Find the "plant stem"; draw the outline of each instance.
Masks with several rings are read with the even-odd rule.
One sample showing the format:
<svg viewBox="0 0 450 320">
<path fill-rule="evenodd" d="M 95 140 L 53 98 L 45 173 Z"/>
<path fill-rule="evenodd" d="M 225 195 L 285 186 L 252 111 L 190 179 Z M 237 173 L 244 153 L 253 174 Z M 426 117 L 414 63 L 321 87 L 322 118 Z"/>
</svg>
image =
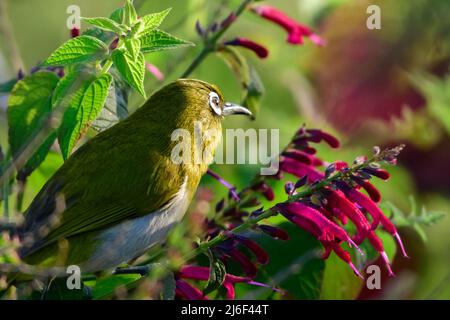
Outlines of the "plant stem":
<svg viewBox="0 0 450 320">
<path fill-rule="evenodd" d="M 106 61 L 102 68 L 101 73 L 107 73 L 111 67 L 113 63 L 113 61 L 109 59 L 109 60 Z"/>
<path fill-rule="evenodd" d="M 198 55 L 188 67 L 185 72 L 181 76 L 181 78 L 188 78 L 191 74 L 209 54 L 215 51 L 218 40 L 220 39 L 233 23 L 229 23 L 231 24 L 226 25 L 217 32 L 210 38 L 205 41 L 205 45 Z M 237 9 L 236 8 L 235 14 L 236 18 L 240 16 L 248 5 L 255 0 L 243 0 Z"/>
</svg>

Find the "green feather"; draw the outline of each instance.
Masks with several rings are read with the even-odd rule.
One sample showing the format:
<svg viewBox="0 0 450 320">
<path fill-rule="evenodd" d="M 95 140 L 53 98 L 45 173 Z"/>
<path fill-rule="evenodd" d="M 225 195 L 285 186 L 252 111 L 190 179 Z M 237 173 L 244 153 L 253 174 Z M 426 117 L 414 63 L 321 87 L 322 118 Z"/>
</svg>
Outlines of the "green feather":
<svg viewBox="0 0 450 320">
<path fill-rule="evenodd" d="M 171 134 L 175 129 L 184 128 L 193 134 L 194 122 L 201 120 L 204 129 L 212 129 L 221 130 L 221 117 L 216 116 L 208 105 L 208 93 L 214 91 L 221 95 L 216 87 L 197 80 L 178 80 L 157 92 L 138 110 L 126 120 L 99 134 L 79 148 L 64 164 L 44 186 L 25 213 L 25 220 L 21 229 L 23 239 L 30 235 L 34 238 L 31 244 L 21 249 L 21 253 L 25 261 L 36 264 L 54 265 L 78 263 L 88 257 L 95 243 L 95 235 L 126 220 L 147 215 L 167 205 L 180 189 L 185 177 L 188 177 L 188 193 L 190 202 L 201 177 L 206 171 L 209 163 L 177 165 L 171 161 L 171 152 L 176 142 L 171 141 Z M 61 246 L 66 249 L 67 253 L 63 262 L 58 260 L 58 250 Z M 212 143 L 214 150 L 220 140 L 218 136 Z M 202 149 L 208 147 L 203 143 Z"/>
</svg>

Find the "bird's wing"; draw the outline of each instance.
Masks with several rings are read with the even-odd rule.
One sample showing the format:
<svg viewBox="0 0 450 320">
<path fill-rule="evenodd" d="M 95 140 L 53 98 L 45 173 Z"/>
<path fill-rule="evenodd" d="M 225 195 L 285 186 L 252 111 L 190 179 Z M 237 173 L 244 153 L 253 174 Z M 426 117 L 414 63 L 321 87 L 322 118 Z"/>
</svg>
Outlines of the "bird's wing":
<svg viewBox="0 0 450 320">
<path fill-rule="evenodd" d="M 70 157 L 41 190 L 27 210 L 21 234 L 32 235 L 34 242 L 23 252 L 23 256 L 35 252 L 53 242 L 92 230 L 102 230 L 128 219 L 149 214 L 169 204 L 181 187 L 185 176 L 180 165 L 175 164 L 162 152 L 160 147 L 139 144 L 133 137 L 133 132 L 128 132 L 128 135 L 118 134 L 111 129 L 89 141 Z M 111 145 L 111 137 L 118 141 Z"/>
</svg>

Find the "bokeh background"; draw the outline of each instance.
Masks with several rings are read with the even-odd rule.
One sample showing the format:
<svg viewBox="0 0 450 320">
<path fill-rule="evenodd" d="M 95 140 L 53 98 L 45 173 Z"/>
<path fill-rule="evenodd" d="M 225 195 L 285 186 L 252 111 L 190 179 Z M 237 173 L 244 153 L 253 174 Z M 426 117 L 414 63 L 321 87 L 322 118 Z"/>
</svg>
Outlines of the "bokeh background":
<svg viewBox="0 0 450 320">
<path fill-rule="evenodd" d="M 246 37 L 266 46 L 271 54 L 262 61 L 251 52 L 242 51 L 259 73 L 266 90 L 257 119 L 253 122 L 243 119 L 226 120 L 225 128 L 274 128 L 280 130 L 280 145 L 284 146 L 303 123 L 333 132 L 342 140 L 343 146 L 338 151 L 319 147 L 319 154 L 327 161 L 342 160 L 351 161 L 358 155 L 369 154 L 374 145 L 383 146 L 404 143 L 408 146 L 400 157 L 398 166 L 390 169 L 392 176 L 388 183 L 376 182 L 385 199 L 407 213 L 411 211 L 410 197 L 414 198 L 419 212 L 423 206 L 429 211 L 447 213 L 438 223 L 423 228 L 425 237 L 412 228 L 402 228 L 401 232 L 411 259 L 407 260 L 397 257 L 394 261 L 395 278 L 383 277 L 382 290 L 361 290 L 357 278 L 326 262 L 314 260 L 302 265 L 298 260 L 305 248 L 315 246 L 314 238 L 297 230 L 290 232 L 292 239 L 288 244 L 267 243 L 272 259 L 263 272 L 269 277 L 281 277 L 284 287 L 293 290 L 292 298 L 450 299 L 450 220 L 448 216 L 450 200 L 450 86 L 449 72 L 450 52 L 450 3 L 445 0 L 372 1 L 356 0 L 274 0 L 265 3 L 278 7 L 299 21 L 312 27 L 328 44 L 320 48 L 307 40 L 304 46 L 293 46 L 286 43 L 285 31 L 246 12 L 224 38 Z M 66 8 L 73 4 L 80 6 L 82 17 L 106 16 L 123 2 L 110 0 L 0 0 L 0 83 L 15 78 L 20 67 L 25 74 L 69 37 Z M 157 66 L 166 76 L 162 82 L 147 74 L 146 91 L 150 93 L 179 76 L 202 47 L 194 26 L 197 19 L 204 25 L 223 19 L 240 2 L 233 0 L 148 0 L 135 2 L 141 14 L 174 8 L 164 23 L 163 30 L 196 43 L 196 47 L 146 55 L 147 61 Z M 212 55 L 194 72 L 193 77 L 217 84 L 230 102 L 242 99 L 239 82 L 221 59 Z M 24 201 L 29 202 L 44 183 L 63 161 L 56 151 L 49 154 L 45 162 L 30 178 Z M 213 169 L 239 187 L 244 187 L 258 170 L 256 165 L 214 165 Z M 366 26 L 367 8 L 371 3 L 381 7 L 381 30 L 369 30 Z M 6 96 L 0 96 L 0 145 L 5 146 L 7 141 Z M 202 180 L 202 190 L 213 189 L 213 199 L 217 200 L 226 195 L 226 191 L 208 176 Z M 249 287 L 237 286 L 239 297 L 269 297 L 267 292 L 248 291 Z M 134 93 L 130 100 L 130 110 L 138 107 L 145 101 Z M 273 183 L 278 197 L 283 198 L 283 184 Z"/>
</svg>

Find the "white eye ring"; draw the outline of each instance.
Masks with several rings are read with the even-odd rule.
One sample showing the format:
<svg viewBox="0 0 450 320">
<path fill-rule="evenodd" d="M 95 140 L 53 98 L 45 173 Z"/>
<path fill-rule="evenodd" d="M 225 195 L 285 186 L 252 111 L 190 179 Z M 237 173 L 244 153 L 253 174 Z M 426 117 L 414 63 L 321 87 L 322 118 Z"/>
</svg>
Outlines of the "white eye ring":
<svg viewBox="0 0 450 320">
<path fill-rule="evenodd" d="M 220 116 L 222 113 L 222 111 L 220 107 L 220 99 L 217 93 L 215 92 L 210 92 L 209 95 L 209 104 L 210 106 L 216 114 Z"/>
</svg>

